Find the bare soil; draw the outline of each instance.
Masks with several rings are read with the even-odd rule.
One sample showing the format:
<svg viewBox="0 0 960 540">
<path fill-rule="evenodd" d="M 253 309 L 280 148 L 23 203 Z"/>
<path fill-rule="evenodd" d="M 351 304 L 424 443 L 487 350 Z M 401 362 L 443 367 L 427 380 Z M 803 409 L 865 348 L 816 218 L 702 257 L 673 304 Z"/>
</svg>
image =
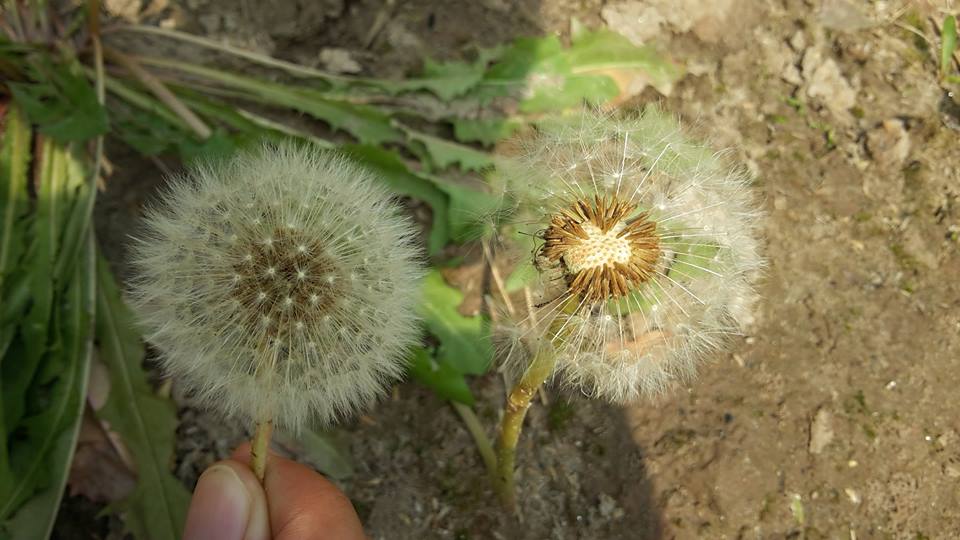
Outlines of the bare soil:
<svg viewBox="0 0 960 540">
<path fill-rule="evenodd" d="M 415 384 L 400 385 L 392 398 L 343 431 L 356 467 L 356 475 L 341 484 L 357 508 L 370 536 L 384 539 L 468 538 L 540 539 L 609 538 L 956 538 L 960 530 L 960 399 L 956 391 L 960 352 L 960 105 L 938 85 L 934 52 L 939 45 L 930 23 L 958 6 L 950 2 L 859 2 L 840 0 L 686 0 L 398 1 L 390 9 L 380 0 L 269 1 L 185 0 L 166 10 L 183 29 L 208 34 L 299 61 L 321 65 L 323 48 L 347 49 L 366 75 L 398 76 L 416 69 L 424 56 L 451 58 L 519 36 L 555 32 L 566 37 L 571 16 L 590 26 L 608 25 L 634 38 L 654 43 L 685 64 L 688 73 L 668 97 L 647 91 L 634 104 L 656 102 L 717 146 L 729 148 L 752 170 L 765 209 L 768 270 L 760 287 L 764 298 L 754 325 L 733 351 L 716 358 L 691 385 L 656 402 L 619 408 L 549 391 L 549 402 L 533 405 L 519 451 L 521 520 L 506 519 L 496 506 L 470 438 L 449 405 Z M 117 172 L 98 211 L 98 230 L 115 265 L 123 267 L 123 236 L 161 180 L 153 165 L 126 158 L 116 149 Z M 182 401 L 177 473 L 189 487 L 206 465 L 227 454 L 247 434 L 209 418 Z M 505 389 L 496 373 L 473 381 L 482 420 L 494 426 Z M 116 521 L 101 522 L 105 537 L 115 535 Z M 904 28 L 921 23 L 925 39 Z M 370 37 L 379 17 L 386 23 Z"/>
</svg>

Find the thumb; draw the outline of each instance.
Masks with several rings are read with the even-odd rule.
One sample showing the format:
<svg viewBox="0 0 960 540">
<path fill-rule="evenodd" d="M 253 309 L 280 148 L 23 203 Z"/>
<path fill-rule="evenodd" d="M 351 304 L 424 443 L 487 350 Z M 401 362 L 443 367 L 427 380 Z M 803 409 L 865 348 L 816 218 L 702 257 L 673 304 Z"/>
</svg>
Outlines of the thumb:
<svg viewBox="0 0 960 540">
<path fill-rule="evenodd" d="M 360 521 L 349 499 L 335 486 L 318 473 L 303 465 L 270 453 L 266 467 L 265 490 L 268 498 L 269 518 L 274 540 L 361 540 L 366 538 Z M 243 444 L 234 453 L 232 457 L 242 463 L 249 463 L 249 444 Z"/>
<path fill-rule="evenodd" d="M 266 498 L 263 489 L 247 465 L 232 460 L 226 460 L 214 464 L 203 473 L 197 483 L 188 513 L 183 538 L 187 540 L 270 540 L 270 530 Z"/>
</svg>

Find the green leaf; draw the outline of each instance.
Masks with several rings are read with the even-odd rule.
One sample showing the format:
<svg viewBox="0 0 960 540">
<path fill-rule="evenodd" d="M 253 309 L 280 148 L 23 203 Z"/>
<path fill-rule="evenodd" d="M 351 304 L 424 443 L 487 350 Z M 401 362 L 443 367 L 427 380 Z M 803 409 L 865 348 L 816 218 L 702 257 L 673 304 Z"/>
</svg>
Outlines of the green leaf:
<svg viewBox="0 0 960 540">
<path fill-rule="evenodd" d="M 667 93 L 672 86 L 682 75 L 682 70 L 668 58 L 660 53 L 652 46 L 636 46 L 624 36 L 609 29 L 602 29 L 595 31 L 583 31 L 576 33 L 573 37 L 571 46 L 566 55 L 574 74 L 594 73 L 607 75 L 619 80 L 625 75 L 634 78 L 640 78 L 662 93 Z"/>
<path fill-rule="evenodd" d="M 161 154 L 169 150 L 177 141 L 181 141 L 190 137 L 186 132 L 157 114 L 145 110 L 128 111 L 124 108 L 114 107 L 112 111 L 114 115 L 114 129 L 111 134 L 116 136 L 144 156 L 150 157 Z"/>
<path fill-rule="evenodd" d="M 424 65 L 423 76 L 402 81 L 397 84 L 396 88 L 401 91 L 428 90 L 447 102 L 464 94 L 482 80 L 486 66 L 485 60 L 471 63 L 453 61 L 440 63 L 427 59 Z"/>
<path fill-rule="evenodd" d="M 21 444 L 19 453 L 28 458 L 17 465 L 18 482 L 13 488 L 0 491 L 0 521 L 3 525 L 2 530 L 16 538 L 48 538 L 52 529 L 66 484 L 83 412 L 93 340 L 94 300 L 95 293 L 94 252 L 92 238 L 88 233 L 80 263 L 76 265 L 68 290 L 59 303 L 63 314 L 58 332 L 63 345 L 52 353 L 55 357 L 47 359 L 47 363 L 63 370 L 43 395 L 47 406 L 42 412 L 26 419 L 21 425 L 26 439 L 32 443 L 28 446 Z M 38 493 L 33 493 L 34 487 L 42 487 Z M 27 496 L 26 502 L 19 504 Z"/>
<path fill-rule="evenodd" d="M 250 100 L 272 106 L 293 109 L 307 114 L 325 122 L 334 129 L 341 129 L 351 134 L 364 144 L 378 145 L 391 142 L 402 142 L 403 138 L 402 133 L 391 124 L 390 116 L 378 108 L 332 99 L 321 91 L 309 87 L 270 82 L 215 69 L 182 62 L 151 58 L 142 58 L 141 62 L 188 73 L 216 82 L 224 86 L 240 91 Z"/>
<path fill-rule="evenodd" d="M 411 376 L 422 384 L 430 388 L 443 398 L 472 406 L 475 400 L 466 382 L 464 375 L 445 362 L 440 362 L 434 359 L 428 351 L 422 348 L 414 349 L 409 369 Z"/>
<path fill-rule="evenodd" d="M 448 195 L 450 203 L 449 210 L 449 224 L 450 236 L 457 244 L 481 238 L 490 232 L 501 216 L 502 198 L 483 192 L 438 180 L 437 185 Z"/>
<path fill-rule="evenodd" d="M 190 494 L 170 471 L 172 460 L 177 420 L 173 403 L 156 395 L 152 390 L 141 365 L 144 355 L 144 349 L 133 323 L 132 314 L 122 302 L 121 295 L 105 262 L 100 258 L 97 262 L 98 286 L 96 328 L 101 358 L 110 373 L 110 395 L 100 414 L 121 437 L 130 449 L 138 474 L 137 488 L 130 497 L 116 504 L 116 508 L 125 513 L 125 526 L 138 538 L 163 539 L 178 539 L 182 531 Z"/>
<path fill-rule="evenodd" d="M 108 123 L 106 110 L 98 101 L 94 90 L 83 76 L 76 73 L 73 64 L 54 64 L 49 61 L 37 63 L 31 74 L 36 83 L 7 83 L 15 100 L 25 111 L 31 122 L 37 124 L 39 132 L 51 136 L 60 142 L 83 141 L 108 132 Z"/>
<path fill-rule="evenodd" d="M 354 472 L 352 464 L 348 454 L 335 439 L 331 434 L 311 429 L 302 430 L 297 436 L 282 432 L 275 434 L 278 443 L 290 449 L 298 456 L 320 472 L 336 479 L 345 479 L 351 477 Z"/>
<path fill-rule="evenodd" d="M 949 74 L 954 52 L 957 46 L 957 36 L 956 17 L 952 15 L 948 15 L 944 20 L 941 31 L 941 38 L 942 44 L 941 48 L 940 69 L 940 74 L 942 78 L 946 78 Z"/>
<path fill-rule="evenodd" d="M 452 120 L 455 138 L 463 142 L 478 142 L 487 146 L 493 145 L 509 136 L 522 125 L 519 121 L 500 118 L 474 119 L 456 118 Z"/>
<path fill-rule="evenodd" d="M 425 278 L 422 289 L 422 298 L 419 312 L 429 332 L 440 341 L 436 356 L 438 363 L 447 365 L 458 373 L 477 375 L 485 373 L 491 364 L 493 351 L 488 322 L 481 316 L 465 317 L 456 310 L 464 298 L 461 292 L 446 284 L 439 270 L 434 269 Z"/>
<path fill-rule="evenodd" d="M 0 145 L 0 290 L 4 298 L 8 298 L 4 288 L 5 279 L 14 269 L 24 248 L 23 217 L 28 208 L 27 184 L 28 185 L 27 173 L 30 160 L 30 147 L 31 131 L 20 108 L 14 104 L 9 104 L 4 120 L 5 130 Z"/>
<path fill-rule="evenodd" d="M 527 113 L 540 113 L 575 108 L 581 106 L 585 103 L 592 105 L 598 105 L 616 98 L 620 92 L 618 85 L 609 77 L 602 75 L 580 75 L 568 74 L 560 76 L 531 81 L 528 91 L 531 95 L 520 103 L 520 111 Z"/>
<path fill-rule="evenodd" d="M 50 345 L 50 327 L 54 310 L 54 296 L 62 287 L 52 279 L 67 212 L 71 204 L 71 194 L 67 188 L 73 181 L 67 174 L 72 170 L 73 154 L 50 138 L 41 138 L 38 153 L 35 157 L 38 174 L 38 182 L 36 207 L 29 232 L 32 241 L 27 251 L 25 260 L 11 281 L 22 285 L 28 293 L 25 313 L 17 313 L 18 318 L 22 316 L 18 338 L 16 362 L 4 362 L 2 366 L 2 394 L 4 421 L 8 426 L 16 426 L 26 412 L 29 402 L 27 396 L 31 383 L 42 366 L 42 360 Z"/>
<path fill-rule="evenodd" d="M 448 196 L 431 181 L 410 171 L 399 156 L 394 152 L 373 146 L 365 145 L 348 145 L 341 147 L 345 154 L 377 174 L 395 193 L 416 198 L 430 205 L 433 213 L 433 220 L 428 245 L 429 254 L 436 254 L 445 246 L 450 237 L 448 221 L 449 201 Z"/>
<path fill-rule="evenodd" d="M 627 93 L 635 93 L 647 83 L 666 93 L 682 73 L 678 66 L 651 47 L 637 47 L 625 37 L 612 31 L 604 29 L 592 32 L 584 30 L 577 31 L 569 48 L 565 50 L 556 36 L 518 39 L 501 54 L 498 61 L 491 66 L 478 86 L 471 94 L 482 101 L 502 96 L 513 95 L 520 99 L 520 111 L 528 113 L 550 112 L 580 106 L 584 103 L 601 104 Z"/>
<path fill-rule="evenodd" d="M 425 152 L 426 162 L 431 171 L 439 171 L 455 165 L 466 171 L 480 171 L 493 166 L 493 160 L 490 155 L 485 152 L 461 144 L 406 128 L 403 128 L 407 136 L 408 144 L 420 144 Z"/>
<path fill-rule="evenodd" d="M 505 288 L 508 293 L 513 293 L 519 291 L 534 281 L 538 277 L 539 273 L 530 258 L 526 258 L 514 269 L 505 281 Z"/>
<path fill-rule="evenodd" d="M 199 141 L 191 137 L 181 139 L 177 144 L 178 149 L 182 160 L 187 163 L 212 159 L 222 159 L 232 155 L 241 144 L 238 138 L 221 129 L 217 129 L 205 140 Z"/>
</svg>

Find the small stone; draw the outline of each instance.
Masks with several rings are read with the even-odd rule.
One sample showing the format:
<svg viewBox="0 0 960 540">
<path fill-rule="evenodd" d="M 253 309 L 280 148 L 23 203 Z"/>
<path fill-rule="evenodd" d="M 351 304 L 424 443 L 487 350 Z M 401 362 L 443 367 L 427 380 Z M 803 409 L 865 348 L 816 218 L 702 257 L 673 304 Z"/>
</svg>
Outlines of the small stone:
<svg viewBox="0 0 960 540">
<path fill-rule="evenodd" d="M 788 42 L 790 46 L 794 51 L 798 53 L 802 51 L 806 48 L 806 38 L 804 32 L 801 30 L 797 30 L 791 37 Z"/>
<path fill-rule="evenodd" d="M 820 49 L 812 47 L 806 50 L 802 62 L 802 74 L 807 83 L 806 88 L 806 93 L 809 97 L 819 100 L 834 116 L 843 117 L 848 115 L 847 111 L 856 104 L 856 91 L 842 73 L 837 63 L 831 58 L 824 58 Z"/>
<path fill-rule="evenodd" d="M 909 135 L 902 121 L 898 119 L 887 119 L 876 128 L 869 131 L 866 135 L 866 146 L 874 160 L 879 166 L 899 168 L 905 162 L 909 155 L 911 146 Z"/>
<path fill-rule="evenodd" d="M 624 515 L 624 511 L 620 508 L 614 498 L 602 492 L 599 497 L 599 511 L 602 517 L 608 519 L 619 519 Z"/>
<path fill-rule="evenodd" d="M 832 440 L 834 436 L 834 432 L 832 426 L 832 414 L 825 408 L 820 408 L 817 412 L 811 424 L 810 428 L 809 451 L 814 454 L 820 454 Z"/>
<path fill-rule="evenodd" d="M 820 10 L 819 19 L 823 26 L 829 29 L 845 32 L 851 32 L 871 27 L 875 24 L 861 9 L 861 3 L 850 0 L 825 0 Z"/>
<path fill-rule="evenodd" d="M 602 9 L 601 16 L 608 27 L 612 30 L 622 34 L 635 44 L 640 45 L 649 42 L 659 36 L 661 32 L 661 25 L 666 21 L 655 6 L 649 6 L 642 2 L 625 2 L 605 5 Z"/>
<path fill-rule="evenodd" d="M 859 493 L 855 490 L 851 488 L 845 488 L 844 491 L 848 498 L 853 504 L 858 505 L 861 503 L 862 499 Z"/>
<path fill-rule="evenodd" d="M 356 61 L 348 50 L 337 48 L 323 48 L 319 55 L 319 61 L 327 71 L 340 74 L 355 74 L 362 72 L 362 66 Z"/>
</svg>

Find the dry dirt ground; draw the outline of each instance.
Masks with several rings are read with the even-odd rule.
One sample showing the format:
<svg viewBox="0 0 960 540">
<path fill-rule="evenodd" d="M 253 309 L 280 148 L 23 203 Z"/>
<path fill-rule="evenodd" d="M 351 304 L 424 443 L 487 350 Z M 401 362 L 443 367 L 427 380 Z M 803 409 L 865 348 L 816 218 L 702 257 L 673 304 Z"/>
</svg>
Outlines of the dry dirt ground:
<svg viewBox="0 0 960 540">
<path fill-rule="evenodd" d="M 956 389 L 960 344 L 960 106 L 938 84 L 929 43 L 905 27 L 918 23 L 938 47 L 929 20 L 939 20 L 957 4 L 823 0 L 643 0 L 639 1 L 563 0 L 398 0 L 387 10 L 381 0 L 269 1 L 183 0 L 178 6 L 181 27 L 306 63 L 393 77 L 416 68 L 423 56 L 457 58 L 470 45 L 493 45 L 516 36 L 556 32 L 566 37 L 572 15 L 590 26 L 608 25 L 638 41 L 655 43 L 685 64 L 687 73 L 668 96 L 644 92 L 636 103 L 655 101 L 719 147 L 730 147 L 751 169 L 768 215 L 765 228 L 769 267 L 761 286 L 764 301 L 752 328 L 731 353 L 716 358 L 688 388 L 655 402 L 624 409 L 549 392 L 549 403 L 533 406 L 520 448 L 521 521 L 505 519 L 494 504 L 472 443 L 451 408 L 415 384 L 405 384 L 365 419 L 344 429 L 357 473 L 341 486 L 353 500 L 371 537 L 388 539 L 761 538 L 956 538 L 960 533 L 960 402 Z M 185 404 L 182 408 L 177 472 L 189 487 L 201 470 L 246 436 L 243 432 L 221 425 Z M 144 172 L 117 175 L 98 215 L 101 235 L 116 239 L 160 180 L 153 167 L 118 157 L 118 169 L 142 167 Z M 494 425 L 504 391 L 496 374 L 474 381 L 483 421 Z M 106 246 L 115 264 L 122 266 L 122 245 Z M 348 50 L 352 64 L 327 48 Z M 102 530 L 115 530 L 115 520 L 99 521 Z"/>
</svg>

